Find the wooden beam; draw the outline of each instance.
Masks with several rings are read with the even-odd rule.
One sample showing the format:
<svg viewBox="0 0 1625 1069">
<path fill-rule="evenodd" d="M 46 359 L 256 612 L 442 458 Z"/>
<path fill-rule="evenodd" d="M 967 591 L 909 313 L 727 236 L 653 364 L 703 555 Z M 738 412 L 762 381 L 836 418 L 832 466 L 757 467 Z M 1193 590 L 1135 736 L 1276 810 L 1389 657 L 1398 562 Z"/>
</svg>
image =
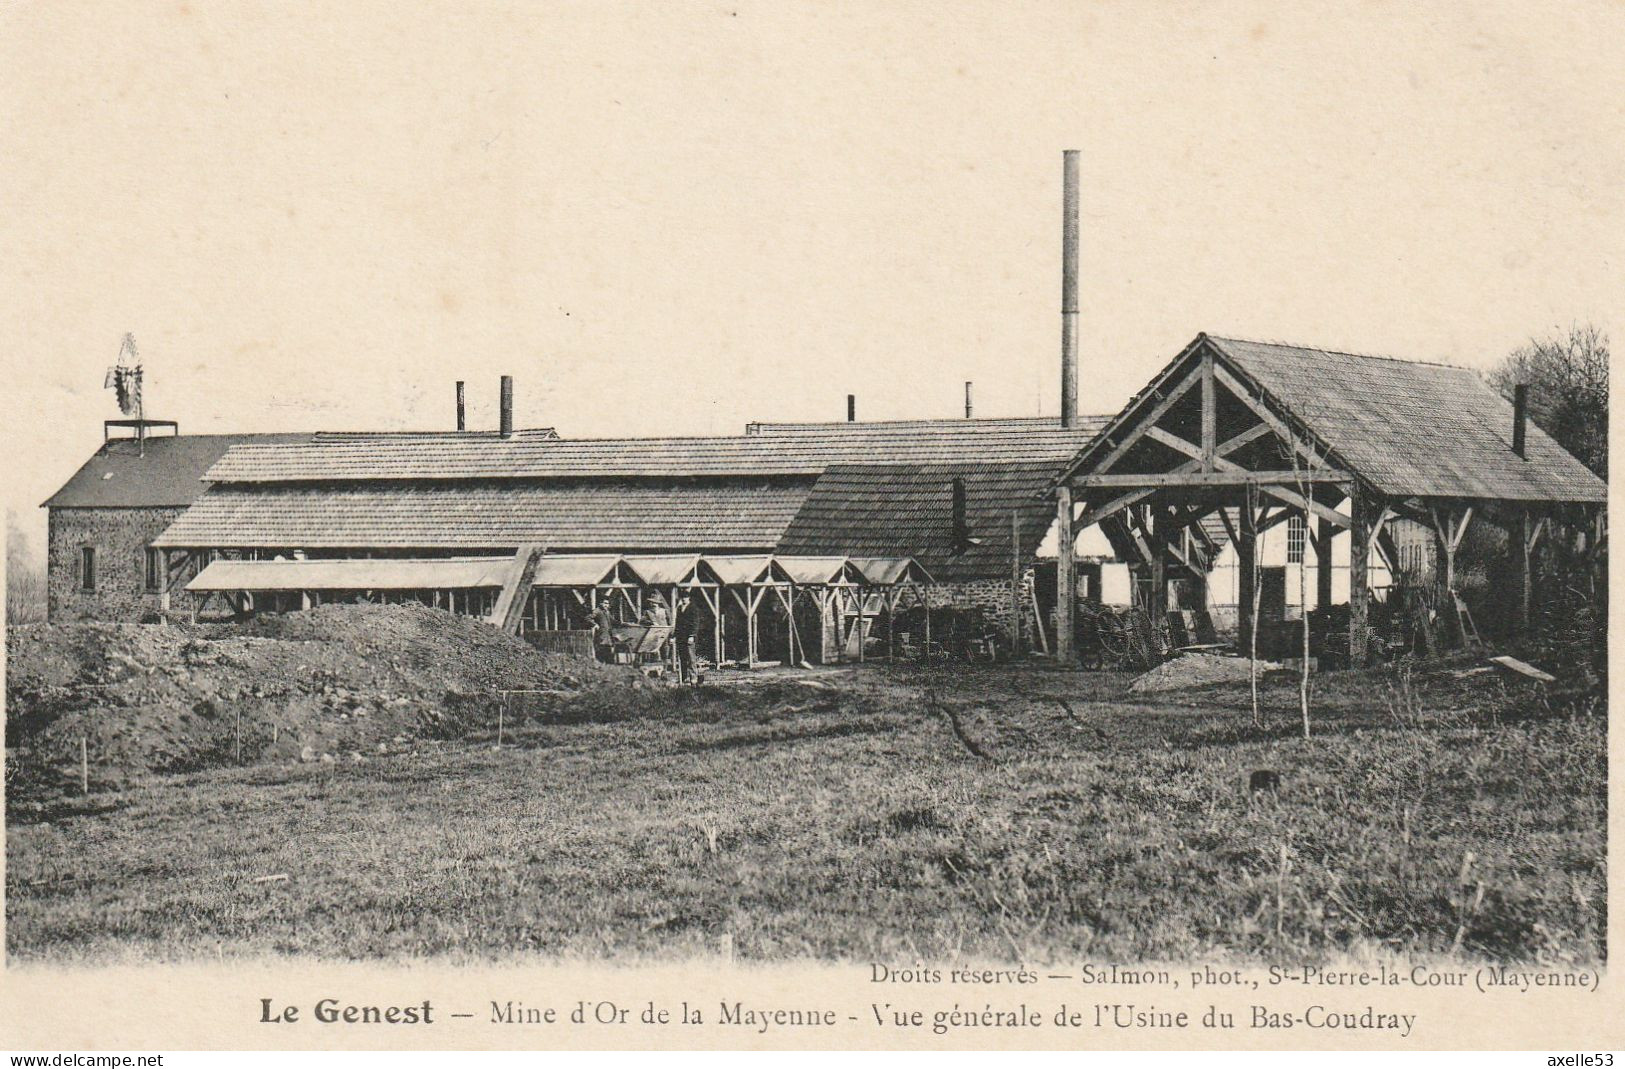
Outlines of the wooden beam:
<svg viewBox="0 0 1625 1069">
<path fill-rule="evenodd" d="M 1165 445 L 1187 456 L 1203 463 L 1203 470 L 1209 471 L 1213 470 L 1213 457 L 1204 453 L 1201 447 L 1159 427 L 1146 428 L 1146 437 Z"/>
<path fill-rule="evenodd" d="M 1075 665 L 1073 623 L 1075 591 L 1075 556 L 1072 487 L 1063 484 L 1057 490 L 1057 618 L 1056 653 L 1059 664 L 1068 669 Z"/>
<path fill-rule="evenodd" d="M 1214 470 L 1217 450 L 1216 435 L 1217 421 L 1213 354 L 1210 348 L 1204 346 L 1201 359 L 1202 383 L 1201 455 L 1205 472 Z"/>
<path fill-rule="evenodd" d="M 1369 645 L 1367 635 L 1369 616 L 1369 584 L 1368 571 L 1371 526 L 1364 494 L 1357 485 L 1352 491 L 1349 503 L 1350 513 L 1351 550 L 1350 563 L 1349 664 L 1354 667 L 1362 667 L 1366 663 Z"/>
<path fill-rule="evenodd" d="M 1326 520 L 1319 519 L 1315 528 L 1314 544 L 1316 560 L 1316 604 L 1318 609 L 1324 610 L 1330 606 L 1332 601 L 1333 549 L 1336 527 Z"/>
<path fill-rule="evenodd" d="M 1150 608 L 1150 616 L 1154 628 L 1158 628 L 1165 617 L 1167 608 L 1167 558 L 1171 548 L 1169 534 L 1165 529 L 1166 513 L 1159 506 L 1151 520 L 1151 548 L 1152 598 Z"/>
<path fill-rule="evenodd" d="M 1274 486 L 1261 486 L 1262 492 L 1295 507 L 1311 513 L 1317 517 L 1344 529 L 1352 527 L 1352 518 L 1312 499 L 1307 498 L 1296 492 L 1285 488 Z"/>
<path fill-rule="evenodd" d="M 1216 364 L 1214 370 L 1215 378 L 1240 401 L 1244 404 L 1260 419 L 1272 429 L 1283 442 L 1311 460 L 1322 459 L 1309 445 L 1289 428 L 1286 423 L 1272 412 L 1260 401 L 1252 397 L 1251 392 L 1224 367 Z"/>
<path fill-rule="evenodd" d="M 1232 437 L 1216 447 L 1216 457 L 1223 457 L 1235 452 L 1261 437 L 1273 433 L 1273 429 L 1269 424 L 1261 422 L 1248 429 Z"/>
<path fill-rule="evenodd" d="M 1468 506 L 1461 515 L 1451 535 L 1451 549 L 1453 554 L 1458 550 L 1465 533 L 1473 517 L 1474 511 L 1473 506 Z"/>
<path fill-rule="evenodd" d="M 1106 472 L 1126 454 L 1154 424 L 1164 416 L 1189 390 L 1200 382 L 1202 375 L 1201 367 L 1197 366 L 1152 408 L 1095 469 L 1099 472 Z"/>
<path fill-rule="evenodd" d="M 1250 471 L 1238 468 L 1213 472 L 1183 471 L 1131 474 L 1100 474 L 1074 477 L 1072 485 L 1078 488 L 1163 488 L 1238 487 L 1247 485 L 1270 486 L 1289 486 L 1301 483 L 1316 484 L 1346 484 L 1354 481 L 1351 473 L 1337 469 L 1303 472 L 1295 472 L 1288 470 Z"/>
<path fill-rule="evenodd" d="M 1081 530 L 1097 524 L 1124 509 L 1156 493 L 1155 488 L 1130 491 L 1102 505 L 1086 510 L 1081 517 L 1075 520 L 1075 528 Z"/>
<path fill-rule="evenodd" d="M 1257 487 L 1248 485 L 1245 489 L 1240 514 L 1240 536 L 1236 541 L 1238 560 L 1238 643 L 1243 652 L 1251 652 L 1250 642 L 1254 609 L 1254 588 L 1257 582 Z"/>
</svg>

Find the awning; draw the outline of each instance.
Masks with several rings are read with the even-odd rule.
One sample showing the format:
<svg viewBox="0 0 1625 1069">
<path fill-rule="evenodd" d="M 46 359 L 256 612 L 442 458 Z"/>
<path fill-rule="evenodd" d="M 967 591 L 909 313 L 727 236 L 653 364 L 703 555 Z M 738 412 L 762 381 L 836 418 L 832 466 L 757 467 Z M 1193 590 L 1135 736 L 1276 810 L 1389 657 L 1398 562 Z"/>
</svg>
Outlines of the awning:
<svg viewBox="0 0 1625 1069">
<path fill-rule="evenodd" d="M 646 586 L 663 587 L 693 585 L 699 577 L 695 574 L 700 565 L 701 557 L 697 555 L 630 555 L 624 558 L 627 566 Z M 701 580 L 700 585 L 715 585 Z"/>
<path fill-rule="evenodd" d="M 487 558 L 299 560 L 247 561 L 218 560 L 211 563 L 186 585 L 186 590 L 199 592 L 256 591 L 373 590 L 424 590 L 504 587 L 518 565 L 512 557 Z"/>
<path fill-rule="evenodd" d="M 544 555 L 538 558 L 532 584 L 539 587 L 582 588 L 594 587 L 610 578 L 622 560 L 619 556 L 603 554 L 586 555 Z"/>
<path fill-rule="evenodd" d="M 767 555 L 737 556 L 708 556 L 704 557 L 723 584 L 729 586 L 739 586 L 771 581 L 773 558 Z"/>
<path fill-rule="evenodd" d="M 827 556 L 776 556 L 775 561 L 782 566 L 793 582 L 799 585 L 836 585 L 848 580 L 848 562 L 845 557 Z"/>
<path fill-rule="evenodd" d="M 911 557 L 873 557 L 869 558 L 853 558 L 852 562 L 868 584 L 885 586 L 910 583 L 930 583 L 935 582 L 924 567 Z"/>
</svg>

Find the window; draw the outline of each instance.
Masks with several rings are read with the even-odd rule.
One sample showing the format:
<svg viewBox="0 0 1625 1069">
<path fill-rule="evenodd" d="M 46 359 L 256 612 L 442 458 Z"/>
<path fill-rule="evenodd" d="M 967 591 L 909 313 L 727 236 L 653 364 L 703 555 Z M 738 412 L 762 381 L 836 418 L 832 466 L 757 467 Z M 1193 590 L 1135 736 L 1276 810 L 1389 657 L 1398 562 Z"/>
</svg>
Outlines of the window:
<svg viewBox="0 0 1625 1069">
<path fill-rule="evenodd" d="M 147 547 L 145 551 L 145 587 L 148 592 L 159 592 L 162 588 L 165 569 L 162 550 L 152 547 Z"/>
<path fill-rule="evenodd" d="M 1307 526 L 1305 517 L 1301 515 L 1291 515 L 1288 520 L 1287 539 L 1287 564 L 1299 564 L 1304 563 L 1307 534 Z"/>
<path fill-rule="evenodd" d="M 81 589 L 87 592 L 94 592 L 96 588 L 96 577 L 95 573 L 96 553 L 94 547 L 82 547 L 81 554 Z"/>
</svg>

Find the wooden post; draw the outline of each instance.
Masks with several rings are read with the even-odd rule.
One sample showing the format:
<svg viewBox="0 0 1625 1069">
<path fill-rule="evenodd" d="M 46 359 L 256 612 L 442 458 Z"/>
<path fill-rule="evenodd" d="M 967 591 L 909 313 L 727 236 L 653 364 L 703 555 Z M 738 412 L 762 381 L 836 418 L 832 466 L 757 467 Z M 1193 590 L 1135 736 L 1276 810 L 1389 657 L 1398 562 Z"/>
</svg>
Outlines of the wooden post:
<svg viewBox="0 0 1625 1069">
<path fill-rule="evenodd" d="M 1202 392 L 1201 458 L 1203 472 L 1213 472 L 1216 468 L 1216 406 L 1213 355 L 1210 347 L 1204 346 L 1201 360 L 1202 376 L 1201 384 Z"/>
<path fill-rule="evenodd" d="M 167 618 L 171 608 L 171 552 L 166 548 L 160 552 L 161 563 L 160 590 L 160 611 L 162 619 L 167 623 Z"/>
<path fill-rule="evenodd" d="M 1333 540 L 1335 536 L 1335 528 L 1326 519 L 1319 519 L 1317 526 L 1317 535 L 1314 543 L 1317 563 L 1316 579 L 1317 609 L 1325 610 L 1332 603 L 1333 551 Z"/>
<path fill-rule="evenodd" d="M 1168 590 L 1167 569 L 1168 549 L 1167 514 L 1159 505 L 1152 513 L 1150 547 L 1152 555 L 1150 563 L 1152 587 L 1150 611 L 1149 615 L 1154 629 L 1159 627 L 1166 617 L 1168 605 Z"/>
<path fill-rule="evenodd" d="M 234 728 L 234 760 L 236 764 L 241 765 L 241 704 L 235 705 Z"/>
<path fill-rule="evenodd" d="M 88 784 L 88 743 L 86 735 L 81 735 L 81 782 L 82 794 L 88 795 L 89 791 Z"/>
<path fill-rule="evenodd" d="M 1533 627 L 1533 588 L 1535 568 L 1535 552 L 1547 522 L 1545 517 L 1536 518 L 1531 510 L 1520 510 L 1517 528 L 1520 594 L 1519 626 L 1521 630 L 1528 631 Z"/>
<path fill-rule="evenodd" d="M 917 587 L 916 591 L 920 593 L 924 609 L 924 637 L 922 649 L 924 663 L 930 664 L 931 626 L 931 609 L 929 593 L 929 587 Z"/>
<path fill-rule="evenodd" d="M 1022 642 L 1022 614 L 1023 606 L 1019 514 L 1015 509 L 1011 511 L 1011 527 L 1012 541 L 1011 545 L 1010 636 L 1012 658 L 1020 657 Z"/>
<path fill-rule="evenodd" d="M 1057 490 L 1057 558 L 1056 657 L 1062 667 L 1071 668 L 1075 666 L 1073 618 L 1074 614 L 1075 582 L 1073 516 L 1073 498 L 1071 485 L 1063 484 Z"/>
<path fill-rule="evenodd" d="M 1239 588 L 1238 593 L 1238 631 L 1239 645 L 1245 649 L 1250 648 L 1256 579 L 1257 523 L 1257 487 L 1249 485 L 1245 490 L 1240 511 L 1240 529 L 1237 547 Z"/>
<path fill-rule="evenodd" d="M 1352 522 L 1350 530 L 1349 653 L 1350 667 L 1362 667 L 1367 663 L 1369 590 L 1368 567 L 1370 552 L 1371 516 L 1365 493 L 1356 485 L 1350 490 L 1349 511 Z"/>
</svg>

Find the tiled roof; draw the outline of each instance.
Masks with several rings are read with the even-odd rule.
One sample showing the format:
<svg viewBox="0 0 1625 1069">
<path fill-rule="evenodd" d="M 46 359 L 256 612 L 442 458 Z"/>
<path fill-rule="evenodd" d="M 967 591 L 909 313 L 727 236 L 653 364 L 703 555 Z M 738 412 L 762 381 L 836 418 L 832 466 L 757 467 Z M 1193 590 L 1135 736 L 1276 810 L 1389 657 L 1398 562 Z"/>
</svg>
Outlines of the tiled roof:
<svg viewBox="0 0 1625 1069">
<path fill-rule="evenodd" d="M 925 433 L 951 432 L 956 434 L 1058 432 L 1062 431 L 1059 416 L 887 420 L 883 421 L 755 422 L 746 425 L 746 434 L 767 436 L 800 435 L 819 436 L 833 434 L 876 437 L 895 436 L 905 437 Z M 1077 429 L 1091 435 L 1101 429 L 1110 417 L 1105 415 L 1080 415 Z"/>
<path fill-rule="evenodd" d="M 768 549 L 775 545 L 809 492 L 810 479 L 600 485 L 515 483 L 340 485 L 212 486 L 154 544 L 175 547 L 274 547 L 297 548 L 412 547 L 507 547 L 536 542 L 556 552 L 575 550 L 652 551 Z"/>
<path fill-rule="evenodd" d="M 98 507 L 181 507 L 189 504 L 204 491 L 203 474 L 234 445 L 278 445 L 314 441 L 385 441 L 413 443 L 457 437 L 472 441 L 501 440 L 497 431 L 322 432 L 177 435 L 162 434 L 146 438 L 144 453 L 133 438 L 117 438 L 103 445 L 43 507 L 55 508 Z M 536 440 L 558 438 L 551 427 L 515 431 L 515 437 Z"/>
<path fill-rule="evenodd" d="M 205 489 L 201 477 L 230 447 L 248 443 L 289 443 L 309 440 L 310 434 L 236 434 L 166 435 L 147 437 L 144 452 L 133 438 L 118 438 L 104 444 L 43 506 L 50 508 L 181 507 L 189 504 Z"/>
<path fill-rule="evenodd" d="M 834 466 L 821 476 L 778 545 L 784 554 L 846 554 L 852 556 L 907 556 L 916 558 L 937 580 L 956 581 L 983 578 L 1008 578 L 1011 568 L 1011 513 L 1018 515 L 1023 561 L 1030 559 L 1054 518 L 1053 504 L 1038 496 L 1061 467 L 1057 462 L 1017 464 Z M 957 475 L 965 480 L 966 518 L 972 543 L 964 553 L 953 553 L 952 480 Z"/>
<path fill-rule="evenodd" d="M 1512 452 L 1513 408 L 1501 395 L 1470 369 L 1277 344 L 1209 337 L 1214 347 L 1286 408 L 1367 481 L 1385 494 L 1539 501 L 1606 501 L 1606 484 L 1536 426 L 1528 424 L 1525 460 Z"/>
<path fill-rule="evenodd" d="M 265 482 L 579 477 L 606 478 L 693 476 L 816 476 L 833 463 L 944 463 L 1061 460 L 1076 454 L 1094 433 L 1094 423 L 1063 431 L 1054 420 L 1039 426 L 982 426 L 979 420 L 943 420 L 896 426 L 884 424 L 833 424 L 830 429 L 708 438 L 578 439 L 441 437 L 425 439 L 381 436 L 334 438 L 272 446 L 245 445 L 229 452 L 206 473 L 215 482 Z"/>
</svg>

